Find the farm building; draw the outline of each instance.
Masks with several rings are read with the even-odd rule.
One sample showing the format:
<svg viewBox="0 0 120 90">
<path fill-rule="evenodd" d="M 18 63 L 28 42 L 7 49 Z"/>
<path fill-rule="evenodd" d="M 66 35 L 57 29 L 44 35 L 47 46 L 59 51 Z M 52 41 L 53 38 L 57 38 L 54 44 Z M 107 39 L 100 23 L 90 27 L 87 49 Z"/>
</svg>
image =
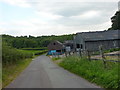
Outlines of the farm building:
<svg viewBox="0 0 120 90">
<path fill-rule="evenodd" d="M 74 46 L 75 50 L 79 50 L 80 49 L 84 50 L 95 51 L 99 50 L 99 46 L 103 46 L 104 51 L 105 50 L 113 48 L 119 48 L 120 42 L 120 38 L 119 33 L 120 35 L 120 30 L 109 30 L 105 31 L 101 31 L 91 32 L 87 32 L 77 33 L 74 37 Z"/>
<path fill-rule="evenodd" d="M 63 43 L 65 47 L 65 51 L 68 52 L 69 52 L 73 51 L 74 47 L 73 49 L 73 40 L 68 40 Z"/>
<path fill-rule="evenodd" d="M 54 42 L 49 43 L 48 47 L 47 45 L 48 49 L 48 55 L 57 54 L 62 54 L 64 50 L 64 46 L 61 42 L 57 41 L 52 41 Z"/>
</svg>

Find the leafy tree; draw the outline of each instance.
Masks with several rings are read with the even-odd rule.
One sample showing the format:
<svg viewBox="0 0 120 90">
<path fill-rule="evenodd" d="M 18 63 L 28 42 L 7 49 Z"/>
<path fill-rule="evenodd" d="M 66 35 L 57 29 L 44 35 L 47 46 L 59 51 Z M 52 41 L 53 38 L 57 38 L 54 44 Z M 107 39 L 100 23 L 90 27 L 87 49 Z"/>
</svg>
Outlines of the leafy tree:
<svg viewBox="0 0 120 90">
<path fill-rule="evenodd" d="M 8 35 L 2 35 L 2 37 L 3 41 L 7 42 L 9 46 L 13 46 L 12 47 L 20 49 L 21 48 L 34 48 L 47 47 L 47 46 L 50 42 L 54 40 L 59 40 L 57 41 L 63 42 L 67 40 L 72 40 L 73 38 L 73 34 L 69 34 L 71 35 L 63 35 L 57 36 L 53 35 L 49 36 L 40 36 L 36 37 L 29 35 L 29 37 L 25 36 L 21 36 L 17 37 L 19 36 L 16 37 Z"/>
<path fill-rule="evenodd" d="M 120 31 L 120 11 L 117 11 L 113 17 L 111 19 L 112 24 L 111 28 L 107 29 L 110 30 L 115 30 L 119 29 Z"/>
</svg>

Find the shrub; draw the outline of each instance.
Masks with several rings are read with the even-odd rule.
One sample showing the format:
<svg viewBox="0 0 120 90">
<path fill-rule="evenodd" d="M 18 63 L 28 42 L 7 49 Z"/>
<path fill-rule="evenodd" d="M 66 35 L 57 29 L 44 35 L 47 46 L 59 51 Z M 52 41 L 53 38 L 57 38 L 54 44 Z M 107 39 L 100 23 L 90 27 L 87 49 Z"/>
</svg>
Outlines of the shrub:
<svg viewBox="0 0 120 90">
<path fill-rule="evenodd" d="M 32 53 L 28 52 L 24 52 L 17 49 L 13 48 L 9 46 L 5 43 L 3 41 L 2 46 L 2 61 L 3 65 L 9 64 L 13 64 L 17 62 L 18 60 L 22 60 L 27 58 L 31 58 L 33 55 Z"/>
</svg>

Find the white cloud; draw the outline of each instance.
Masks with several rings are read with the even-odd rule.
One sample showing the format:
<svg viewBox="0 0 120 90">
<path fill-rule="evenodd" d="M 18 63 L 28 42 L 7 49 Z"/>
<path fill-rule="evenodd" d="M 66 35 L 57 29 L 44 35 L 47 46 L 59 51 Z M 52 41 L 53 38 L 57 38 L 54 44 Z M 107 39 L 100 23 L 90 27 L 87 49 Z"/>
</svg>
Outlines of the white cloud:
<svg viewBox="0 0 120 90">
<path fill-rule="evenodd" d="M 56 20 L 62 18 L 64 16 L 54 14 L 49 12 L 39 12 L 37 11 L 36 13 L 39 17 L 44 18 L 48 20 L 51 19 L 49 20 L 53 19 L 51 20 Z"/>
<path fill-rule="evenodd" d="M 82 26 L 67 26 L 59 24 L 52 24 L 45 22 L 40 21 L 34 18 L 35 19 L 33 19 L 26 21 L 22 21 L 12 22 L 8 24 L 6 24 L 6 27 L 1 27 L 1 31 L 2 29 L 1 33 L 11 34 L 15 36 L 26 35 L 32 35 L 36 36 L 47 35 L 58 35 L 74 33 L 79 32 L 94 31 L 99 30 L 103 30 L 108 29 L 105 27 L 109 27 L 110 24 L 111 26 L 111 22 L 107 22 L 100 24 L 92 25 L 84 27 Z"/>
<path fill-rule="evenodd" d="M 36 0 L 0 0 L 7 3 L 8 3 L 12 5 L 23 7 L 31 7 L 34 11 L 34 16 L 23 20 L 13 20 L 10 22 L 2 22 L 0 23 L 2 32 L 3 33 L 11 34 L 16 36 L 16 35 L 20 36 L 21 35 L 36 35 L 34 36 L 46 35 L 57 34 L 55 35 L 65 34 L 88 31 L 97 30 L 103 30 L 109 28 L 111 24 L 110 20 L 111 14 L 114 14 L 116 7 L 117 3 L 96 3 L 83 2 L 83 0 L 67 0 L 69 1 L 64 0 L 63 2 L 59 0 Z M 115 2 L 115 0 L 113 1 Z M 82 2 L 79 2 L 80 1 Z"/>
<path fill-rule="evenodd" d="M 26 2 L 29 0 L 0 0 L 1 1 L 9 4 L 12 5 L 23 7 L 31 7 L 29 3 Z"/>
<path fill-rule="evenodd" d="M 84 12 L 83 14 L 75 16 L 71 16 L 70 18 L 77 19 L 88 19 L 100 16 L 100 12 L 98 11 L 86 11 L 88 12 Z"/>
</svg>

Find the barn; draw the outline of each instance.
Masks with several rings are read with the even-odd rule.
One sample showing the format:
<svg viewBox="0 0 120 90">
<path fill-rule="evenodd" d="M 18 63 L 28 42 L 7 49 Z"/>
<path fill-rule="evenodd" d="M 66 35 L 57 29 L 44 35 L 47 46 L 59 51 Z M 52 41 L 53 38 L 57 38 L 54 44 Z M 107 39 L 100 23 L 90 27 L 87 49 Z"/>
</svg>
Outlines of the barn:
<svg viewBox="0 0 120 90">
<path fill-rule="evenodd" d="M 62 54 L 64 50 L 64 46 L 61 42 L 57 41 L 51 41 L 53 42 L 49 43 L 47 47 L 48 47 L 48 55 L 57 54 Z"/>
<path fill-rule="evenodd" d="M 68 52 L 73 52 L 74 48 L 73 47 L 73 40 L 66 40 L 68 41 L 64 41 L 64 43 L 63 43 L 65 47 L 65 51 Z"/>
<path fill-rule="evenodd" d="M 74 41 L 73 39 L 74 43 L 74 49 L 77 50 L 81 50 L 79 49 L 84 50 L 95 51 L 99 50 L 99 46 L 103 46 L 103 49 L 106 50 L 113 48 L 119 48 L 120 42 L 120 38 L 119 33 L 120 35 L 120 30 L 106 30 L 108 31 L 103 31 L 89 32 L 76 33 L 75 37 L 74 35 Z"/>
</svg>

